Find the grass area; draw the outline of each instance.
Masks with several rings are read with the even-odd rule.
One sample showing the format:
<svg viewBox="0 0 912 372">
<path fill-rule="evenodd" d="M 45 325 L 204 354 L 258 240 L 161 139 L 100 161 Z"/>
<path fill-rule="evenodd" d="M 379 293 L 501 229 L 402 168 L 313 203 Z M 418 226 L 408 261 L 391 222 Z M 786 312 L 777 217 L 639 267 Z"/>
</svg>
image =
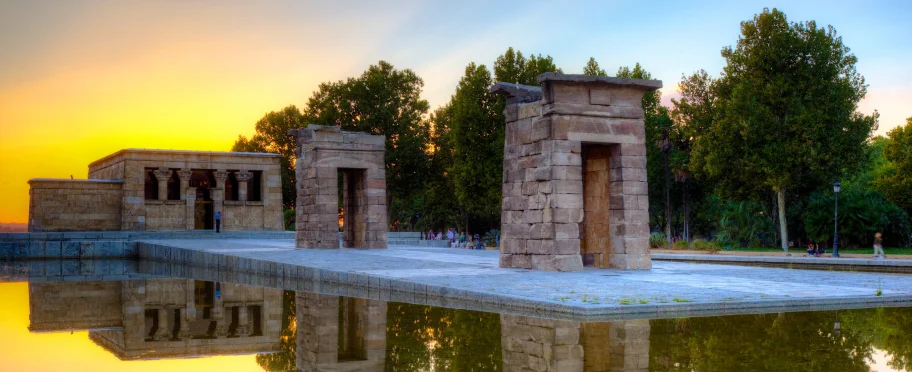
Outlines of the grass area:
<svg viewBox="0 0 912 372">
<path fill-rule="evenodd" d="M 776 247 L 752 247 L 748 248 L 737 248 L 730 251 L 759 252 L 781 252 L 783 249 Z M 839 251 L 846 254 L 873 254 L 873 248 L 843 248 L 841 247 Z M 885 255 L 912 255 L 912 248 L 884 248 Z M 804 248 L 799 249 L 795 248 L 790 248 L 789 253 L 800 252 L 805 252 Z M 832 253 L 832 249 L 827 248 L 827 254 Z"/>
</svg>

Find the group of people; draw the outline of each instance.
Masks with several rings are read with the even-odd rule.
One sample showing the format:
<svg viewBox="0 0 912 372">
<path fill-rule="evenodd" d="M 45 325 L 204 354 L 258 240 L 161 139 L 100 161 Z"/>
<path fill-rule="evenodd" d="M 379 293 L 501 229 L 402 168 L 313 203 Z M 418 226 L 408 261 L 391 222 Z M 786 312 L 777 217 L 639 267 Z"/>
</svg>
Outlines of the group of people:
<svg viewBox="0 0 912 372">
<path fill-rule="evenodd" d="M 877 259 L 878 258 L 882 259 L 886 258 L 882 245 L 882 235 L 879 231 L 875 235 L 873 243 L 874 254 L 873 258 Z M 809 257 L 819 257 L 826 252 L 824 248 L 820 247 L 819 243 L 809 242 L 807 252 Z"/>
<path fill-rule="evenodd" d="M 442 232 L 436 233 L 432 230 L 429 231 L 426 236 L 426 240 L 447 240 L 449 248 L 481 249 L 485 249 L 485 243 L 478 234 L 469 235 L 464 232 L 456 232 L 454 228 L 449 228 L 446 233 Z"/>
</svg>

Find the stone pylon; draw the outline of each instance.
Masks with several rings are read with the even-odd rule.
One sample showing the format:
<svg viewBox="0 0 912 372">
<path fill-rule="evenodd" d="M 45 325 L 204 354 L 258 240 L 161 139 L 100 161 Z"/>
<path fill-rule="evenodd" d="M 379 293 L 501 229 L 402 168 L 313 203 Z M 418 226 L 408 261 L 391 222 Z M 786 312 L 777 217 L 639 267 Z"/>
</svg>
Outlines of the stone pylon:
<svg viewBox="0 0 912 372">
<path fill-rule="evenodd" d="M 296 219 L 296 248 L 338 249 L 340 228 L 344 231 L 343 246 L 347 248 L 387 248 L 387 214 L 384 154 L 385 150 L 385 136 L 340 131 L 340 127 L 311 125 L 306 128 L 291 130 L 288 134 L 296 138 L 296 170 L 297 192 Z M 340 192 L 342 196 L 342 216 L 344 223 L 340 226 Z M 340 177 L 342 182 L 341 191 L 339 186 Z"/>
<path fill-rule="evenodd" d="M 661 81 L 545 73 L 538 77 L 541 87 L 499 83 L 490 89 L 507 97 L 503 184 L 501 267 L 527 268 L 551 271 L 580 271 L 586 265 L 624 269 L 650 269 L 648 210 L 644 113 L 641 102 L 645 92 L 661 88 Z"/>
</svg>

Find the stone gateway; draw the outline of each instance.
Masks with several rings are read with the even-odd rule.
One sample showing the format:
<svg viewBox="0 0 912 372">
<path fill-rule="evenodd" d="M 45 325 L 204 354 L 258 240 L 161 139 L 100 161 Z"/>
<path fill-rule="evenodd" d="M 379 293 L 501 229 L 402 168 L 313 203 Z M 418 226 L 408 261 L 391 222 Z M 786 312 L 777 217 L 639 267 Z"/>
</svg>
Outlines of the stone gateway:
<svg viewBox="0 0 912 372">
<path fill-rule="evenodd" d="M 297 192 L 296 219 L 296 248 L 340 249 L 339 230 L 343 231 L 342 245 L 346 248 L 387 248 L 387 211 L 384 155 L 385 151 L 385 136 L 362 133 L 345 132 L 336 126 L 310 125 L 306 128 L 291 130 L 288 134 L 296 138 L 296 170 Z"/>
<path fill-rule="evenodd" d="M 545 73 L 538 77 L 541 87 L 502 83 L 495 84 L 491 90 L 507 97 L 503 182 L 501 267 L 524 268 L 552 271 L 581 271 L 584 265 L 602 268 L 635 269 L 650 269 L 645 133 L 644 116 L 641 101 L 645 92 L 662 88 L 662 81 Z"/>
</svg>

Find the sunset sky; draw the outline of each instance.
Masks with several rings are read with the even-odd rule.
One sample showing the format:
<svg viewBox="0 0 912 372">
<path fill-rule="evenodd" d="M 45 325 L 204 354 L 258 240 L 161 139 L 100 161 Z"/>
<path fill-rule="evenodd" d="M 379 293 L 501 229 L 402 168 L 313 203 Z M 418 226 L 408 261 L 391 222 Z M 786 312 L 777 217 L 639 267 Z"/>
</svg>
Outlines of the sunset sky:
<svg viewBox="0 0 912 372">
<path fill-rule="evenodd" d="M 434 108 L 446 102 L 469 61 L 490 65 L 509 45 L 528 53 L 550 54 L 566 73 L 579 73 L 591 55 L 611 74 L 620 66 L 639 62 L 665 84 L 665 104 L 682 76 L 702 68 L 717 77 L 723 63 L 719 50 L 736 42 L 740 23 L 767 7 L 779 7 L 794 21 L 810 20 L 833 25 L 859 59 L 857 68 L 871 86 L 860 111 L 881 113 L 879 135 L 912 117 L 912 21 L 912 1 L 751 1 L 665 2 L 639 1 L 559 2 L 453 1 L 427 2 L 328 1 L 321 4 L 302 1 L 69 1 L 0 1 L 0 201 L 0 222 L 25 222 L 28 214 L 28 179 L 39 177 L 86 178 L 89 162 L 122 148 L 228 150 L 238 134 L 251 135 L 254 122 L 266 112 L 292 104 L 302 106 L 319 83 L 355 76 L 379 60 L 387 60 L 398 68 L 411 68 L 425 80 L 424 96 Z"/>
</svg>

